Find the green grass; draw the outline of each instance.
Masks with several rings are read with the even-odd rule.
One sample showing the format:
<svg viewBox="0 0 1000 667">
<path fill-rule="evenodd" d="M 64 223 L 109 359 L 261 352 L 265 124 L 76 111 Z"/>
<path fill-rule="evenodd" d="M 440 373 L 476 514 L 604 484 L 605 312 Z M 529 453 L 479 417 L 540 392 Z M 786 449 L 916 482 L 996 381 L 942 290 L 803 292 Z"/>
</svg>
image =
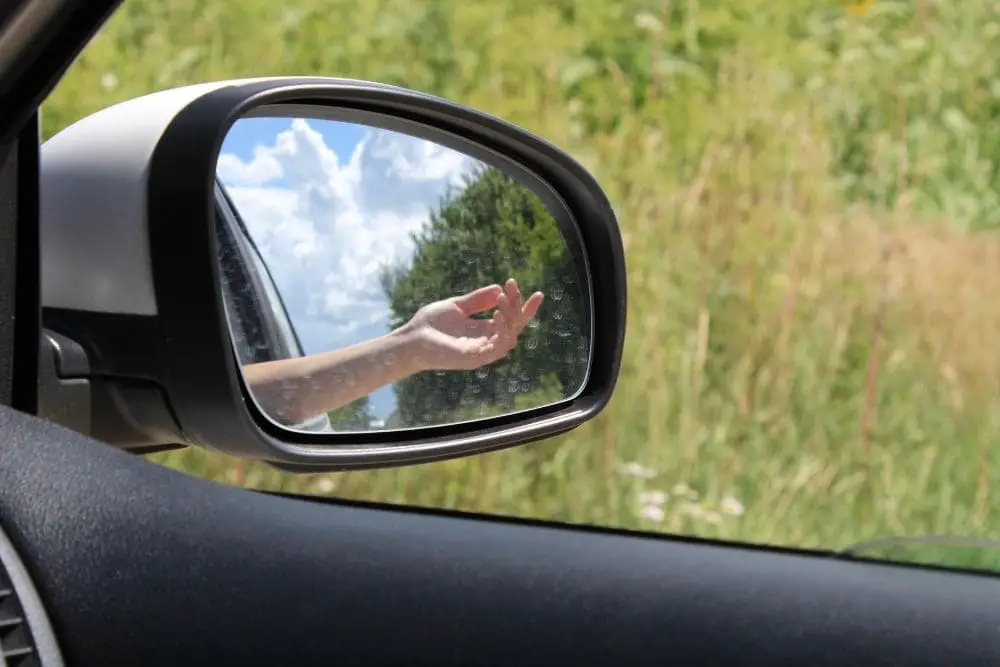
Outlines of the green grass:
<svg viewBox="0 0 1000 667">
<path fill-rule="evenodd" d="M 627 248 L 630 295 L 626 357 L 615 399 L 597 420 L 557 440 L 478 457 L 412 468 L 342 474 L 296 476 L 194 450 L 155 456 L 154 460 L 226 483 L 790 545 L 833 548 L 891 534 L 993 535 L 1000 532 L 1000 302 L 1000 240 L 992 230 L 1000 217 L 1000 8 L 989 0 L 884 0 L 859 17 L 837 4 L 784 0 L 582 0 L 465 2 L 458 0 L 296 0 L 280 3 L 261 0 L 128 0 L 44 105 L 45 135 L 103 106 L 138 94 L 189 82 L 254 75 L 321 74 L 375 79 L 431 92 L 492 112 L 541 134 L 578 157 L 597 174 L 618 210 Z M 662 501 L 662 514 L 642 508 Z M 640 495 L 661 490 L 669 499 Z"/>
</svg>

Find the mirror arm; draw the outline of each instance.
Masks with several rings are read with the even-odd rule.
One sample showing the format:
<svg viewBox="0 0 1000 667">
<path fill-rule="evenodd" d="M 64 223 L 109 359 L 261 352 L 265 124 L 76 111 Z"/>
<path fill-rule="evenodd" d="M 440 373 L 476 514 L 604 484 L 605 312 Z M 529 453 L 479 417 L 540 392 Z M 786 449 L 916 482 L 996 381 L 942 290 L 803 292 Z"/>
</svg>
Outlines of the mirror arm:
<svg viewBox="0 0 1000 667">
<path fill-rule="evenodd" d="M 66 336 L 45 329 L 42 333 L 39 367 L 38 396 L 38 416 L 85 435 L 91 435 L 91 384 L 88 377 L 90 365 L 84 348 Z"/>
<path fill-rule="evenodd" d="M 94 437 L 116 447 L 140 454 L 186 447 L 180 429 L 160 388 L 150 381 L 119 378 L 111 379 L 92 375 L 90 359 L 84 347 L 69 337 L 45 328 L 42 337 L 39 378 L 38 416 L 85 435 Z"/>
</svg>

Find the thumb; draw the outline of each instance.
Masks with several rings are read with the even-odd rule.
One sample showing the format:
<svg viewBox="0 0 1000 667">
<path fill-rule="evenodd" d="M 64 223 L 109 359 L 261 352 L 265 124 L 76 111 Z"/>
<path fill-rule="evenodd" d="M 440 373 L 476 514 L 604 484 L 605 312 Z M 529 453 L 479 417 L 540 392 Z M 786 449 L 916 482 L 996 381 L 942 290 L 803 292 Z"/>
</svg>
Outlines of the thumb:
<svg viewBox="0 0 1000 667">
<path fill-rule="evenodd" d="M 454 298 L 454 301 L 464 315 L 468 316 L 488 309 L 494 307 L 503 293 L 503 289 L 498 285 L 492 285 L 480 288 L 468 293 Z"/>
</svg>

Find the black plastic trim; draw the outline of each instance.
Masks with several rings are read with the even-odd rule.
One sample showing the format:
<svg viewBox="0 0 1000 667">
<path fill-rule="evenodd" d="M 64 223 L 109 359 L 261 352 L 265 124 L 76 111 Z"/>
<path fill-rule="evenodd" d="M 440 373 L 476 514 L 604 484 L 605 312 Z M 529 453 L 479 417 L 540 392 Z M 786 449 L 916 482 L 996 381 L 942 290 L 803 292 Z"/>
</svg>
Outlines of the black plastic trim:
<svg viewBox="0 0 1000 667">
<path fill-rule="evenodd" d="M 14 392 L 15 345 L 17 313 L 17 236 L 19 223 L 17 198 L 19 185 L 18 154 L 17 145 L 0 145 L 0 404 L 11 405 Z"/>
<path fill-rule="evenodd" d="M 154 282 L 164 341 L 163 384 L 188 438 L 240 456 L 261 458 L 297 469 L 341 469 L 417 463 L 461 456 L 517 445 L 562 433 L 595 416 L 608 401 L 617 379 L 624 338 L 626 295 L 624 251 L 612 208 L 597 182 L 584 167 L 553 145 L 505 121 L 449 101 L 411 91 L 363 82 L 323 82 L 315 78 L 255 82 L 223 87 L 196 99 L 174 118 L 156 148 L 150 164 L 148 209 Z M 226 131 L 235 120 L 254 108 L 275 104 L 319 104 L 399 117 L 466 138 L 523 166 L 549 184 L 568 205 L 577 222 L 592 275 L 595 332 L 590 376 L 578 398 L 546 408 L 470 423 L 399 431 L 343 434 L 316 434 L 285 431 L 263 416 L 247 398 L 235 363 L 219 287 L 215 255 L 214 212 L 215 165 Z"/>
<path fill-rule="evenodd" d="M 33 25 L 37 30 L 36 35 L 24 36 L 29 48 L 18 55 L 15 68 L 3 73 L 3 84 L 0 88 L 0 143 L 12 140 L 31 119 L 47 96 L 91 38 L 118 7 L 122 0 L 61 0 L 53 10 L 46 9 L 45 20 Z M 43 3 L 21 0 L 17 11 L 43 11 L 33 7 Z"/>
<path fill-rule="evenodd" d="M 38 388 L 37 409 L 38 416 L 85 435 L 91 435 L 92 402 L 90 381 L 86 377 L 87 361 L 83 348 L 64 336 L 53 332 L 44 332 L 42 339 L 37 384 Z"/>
<path fill-rule="evenodd" d="M 86 352 L 88 360 L 88 377 L 121 378 L 155 380 L 163 374 L 164 357 L 162 335 L 159 319 L 154 316 L 126 315 L 48 308 L 42 308 L 42 321 L 45 328 L 63 335 L 82 346 Z"/>
<path fill-rule="evenodd" d="M 161 356 L 150 352 L 158 331 L 157 318 L 44 309 L 46 328 L 42 337 L 42 351 L 38 377 L 38 399 L 40 416 L 119 448 L 138 453 L 176 449 L 188 445 L 159 381 Z M 114 350 L 112 356 L 99 352 Z"/>
<path fill-rule="evenodd" d="M 12 367 L 13 382 L 11 404 L 15 408 L 31 414 L 38 413 L 38 383 L 40 364 L 41 320 L 39 207 L 40 203 L 39 180 L 40 136 L 40 116 L 35 112 L 17 137 L 17 186 L 16 289 L 15 304 L 17 315 L 14 322 L 14 357 Z"/>
</svg>

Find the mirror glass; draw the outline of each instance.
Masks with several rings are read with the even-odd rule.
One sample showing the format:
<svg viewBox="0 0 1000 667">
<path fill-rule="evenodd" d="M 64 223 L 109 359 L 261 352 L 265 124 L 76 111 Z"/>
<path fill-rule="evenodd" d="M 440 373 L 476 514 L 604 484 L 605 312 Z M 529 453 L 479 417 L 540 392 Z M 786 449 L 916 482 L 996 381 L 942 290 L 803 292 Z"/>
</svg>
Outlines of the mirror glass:
<svg viewBox="0 0 1000 667">
<path fill-rule="evenodd" d="M 513 413 L 573 398 L 585 386 L 591 355 L 591 303 L 589 278 L 574 223 L 557 198 L 526 174 L 473 146 L 403 121 L 344 120 L 342 110 L 338 119 L 272 114 L 241 118 L 230 129 L 218 158 L 216 194 L 219 273 L 237 360 L 256 405 L 275 423 L 293 430 L 352 432 L 433 426 Z"/>
</svg>

